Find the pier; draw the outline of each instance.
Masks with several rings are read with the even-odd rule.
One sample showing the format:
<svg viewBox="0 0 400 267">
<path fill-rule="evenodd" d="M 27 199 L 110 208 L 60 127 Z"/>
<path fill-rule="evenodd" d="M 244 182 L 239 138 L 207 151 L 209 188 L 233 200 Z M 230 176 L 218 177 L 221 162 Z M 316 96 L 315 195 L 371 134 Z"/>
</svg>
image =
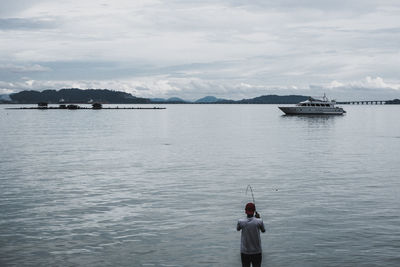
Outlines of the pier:
<svg viewBox="0 0 400 267">
<path fill-rule="evenodd" d="M 44 108 L 42 107 L 17 107 L 15 108 L 7 108 L 5 109 L 18 110 L 163 110 L 167 108 L 163 107 L 107 107 L 99 109 L 99 108 L 84 107 L 72 108 L 49 107 Z"/>
<path fill-rule="evenodd" d="M 92 104 L 92 107 L 82 107 L 78 105 L 74 104 L 61 104 L 58 106 L 48 106 L 48 104 L 44 102 L 40 102 L 36 107 L 23 107 L 7 108 L 5 109 L 22 110 L 160 110 L 167 109 L 164 107 L 117 107 L 119 106 L 113 107 L 103 107 L 101 103 L 96 103 Z"/>
</svg>

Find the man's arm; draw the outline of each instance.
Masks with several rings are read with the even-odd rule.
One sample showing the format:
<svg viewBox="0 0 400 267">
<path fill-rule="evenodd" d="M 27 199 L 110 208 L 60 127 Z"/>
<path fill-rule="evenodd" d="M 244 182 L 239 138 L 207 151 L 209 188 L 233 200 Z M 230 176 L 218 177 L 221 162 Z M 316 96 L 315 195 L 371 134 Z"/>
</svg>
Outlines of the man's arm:
<svg viewBox="0 0 400 267">
<path fill-rule="evenodd" d="M 239 221 L 238 220 L 237 227 L 237 231 L 240 231 L 241 230 L 241 226 Z"/>
<path fill-rule="evenodd" d="M 261 232 L 265 233 L 265 231 L 264 222 L 261 220 L 259 220 L 259 225 Z"/>
<path fill-rule="evenodd" d="M 260 228 L 261 232 L 264 233 L 266 231 L 264 225 L 263 221 L 261 219 Z"/>
</svg>

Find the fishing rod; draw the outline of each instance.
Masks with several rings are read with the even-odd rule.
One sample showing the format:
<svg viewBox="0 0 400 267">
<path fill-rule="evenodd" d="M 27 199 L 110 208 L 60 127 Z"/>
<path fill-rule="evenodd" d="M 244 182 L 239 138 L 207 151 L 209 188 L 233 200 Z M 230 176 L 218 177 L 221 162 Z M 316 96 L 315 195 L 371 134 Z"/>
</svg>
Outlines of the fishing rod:
<svg viewBox="0 0 400 267">
<path fill-rule="evenodd" d="M 252 197 L 253 202 L 255 207 L 255 213 L 256 217 L 260 218 L 259 217 L 259 215 L 257 211 L 255 200 L 253 192 L 253 190 L 250 184 L 249 184 L 246 189 L 246 196 L 249 188 L 250 189 Z"/>
</svg>

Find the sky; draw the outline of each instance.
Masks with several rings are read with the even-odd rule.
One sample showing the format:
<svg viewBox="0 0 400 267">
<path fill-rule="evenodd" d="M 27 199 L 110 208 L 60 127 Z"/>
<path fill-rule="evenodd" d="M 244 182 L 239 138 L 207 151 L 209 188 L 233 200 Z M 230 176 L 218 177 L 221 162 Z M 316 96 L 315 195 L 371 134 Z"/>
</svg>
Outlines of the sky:
<svg viewBox="0 0 400 267">
<path fill-rule="evenodd" d="M 236 100 L 270 94 L 286 95 L 293 94 L 320 96 L 326 93 L 328 97 L 340 100 L 380 100 L 400 98 L 400 0 L 257 0 L 249 1 L 227 0 L 173 0 L 169 1 L 145 0 L 62 0 L 0 0 L 0 94 L 8 94 L 24 90 L 37 90 L 69 88 L 104 88 L 127 92 L 140 97 L 180 97 L 189 101 L 209 95 Z"/>
</svg>

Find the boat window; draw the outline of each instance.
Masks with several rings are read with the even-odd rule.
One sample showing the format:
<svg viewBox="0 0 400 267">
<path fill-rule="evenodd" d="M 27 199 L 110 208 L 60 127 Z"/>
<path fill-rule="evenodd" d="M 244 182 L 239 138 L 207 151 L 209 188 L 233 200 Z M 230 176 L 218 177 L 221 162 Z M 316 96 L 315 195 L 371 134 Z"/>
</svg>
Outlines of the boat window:
<svg viewBox="0 0 400 267">
<path fill-rule="evenodd" d="M 311 104 L 311 106 L 315 106 L 315 104 Z"/>
<path fill-rule="evenodd" d="M 316 104 L 316 106 L 320 106 L 320 104 Z"/>
</svg>

